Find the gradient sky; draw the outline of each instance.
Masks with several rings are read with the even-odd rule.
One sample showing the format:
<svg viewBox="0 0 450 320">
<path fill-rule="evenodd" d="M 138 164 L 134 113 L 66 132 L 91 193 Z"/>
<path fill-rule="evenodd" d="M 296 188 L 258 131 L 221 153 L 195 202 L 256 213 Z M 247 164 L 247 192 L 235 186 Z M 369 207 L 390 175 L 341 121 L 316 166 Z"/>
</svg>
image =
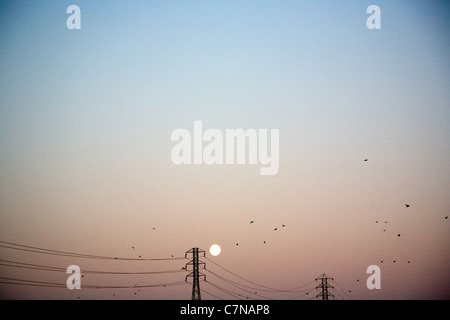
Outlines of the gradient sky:
<svg viewBox="0 0 450 320">
<path fill-rule="evenodd" d="M 450 221 L 444 218 L 450 214 L 450 116 L 449 5 L 439 1 L 137 1 L 18 1 L 0 2 L 0 240 L 56 250 L 111 256 L 154 258 L 180 256 L 194 246 L 206 250 L 215 242 L 222 246 L 222 254 L 209 259 L 247 279 L 266 286 L 283 289 L 304 285 L 323 273 L 331 275 L 352 299 L 450 299 Z M 192 131 L 194 120 L 202 120 L 204 128 L 280 129 L 280 169 L 276 176 L 260 176 L 259 165 L 174 165 L 171 161 L 171 133 L 179 127 Z M 191 289 L 189 284 L 167 288 L 126 289 L 78 290 L 0 284 L 0 299 L 113 299 L 190 299 Z M 76 263 L 81 269 L 146 271 L 181 269 L 187 261 L 108 261 L 53 256 L 0 248 L 0 259 L 63 267 Z M 81 284 L 128 285 L 184 281 L 185 272 L 165 275 L 111 277 L 107 275 L 86 275 Z M 0 266 L 0 276 L 65 283 L 67 274 Z M 366 8 L 374 3 L 381 7 L 381 30 L 366 29 Z M 368 265 L 380 265 L 382 290 L 368 290 L 365 284 Z M 67 9 L 72 3 L 81 7 L 81 30 L 66 29 Z M 237 281 L 233 276 L 206 260 L 208 270 Z M 203 282 L 200 287 L 222 298 L 232 298 Z M 207 279 L 226 289 L 227 284 L 210 274 Z M 288 299 L 294 294 L 265 294 L 270 297 Z M 215 299 L 205 292 L 203 299 Z"/>
</svg>

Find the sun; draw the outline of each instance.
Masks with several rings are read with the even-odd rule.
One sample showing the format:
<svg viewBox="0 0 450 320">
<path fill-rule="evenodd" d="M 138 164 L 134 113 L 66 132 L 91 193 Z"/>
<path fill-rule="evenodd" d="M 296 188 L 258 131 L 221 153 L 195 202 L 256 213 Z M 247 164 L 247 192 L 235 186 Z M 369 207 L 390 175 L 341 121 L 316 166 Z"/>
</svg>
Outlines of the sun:
<svg viewBox="0 0 450 320">
<path fill-rule="evenodd" d="M 218 256 L 219 255 L 221 251 L 221 247 L 217 244 L 213 244 L 213 246 L 212 244 L 209 250 L 211 255 L 216 256 Z"/>
</svg>

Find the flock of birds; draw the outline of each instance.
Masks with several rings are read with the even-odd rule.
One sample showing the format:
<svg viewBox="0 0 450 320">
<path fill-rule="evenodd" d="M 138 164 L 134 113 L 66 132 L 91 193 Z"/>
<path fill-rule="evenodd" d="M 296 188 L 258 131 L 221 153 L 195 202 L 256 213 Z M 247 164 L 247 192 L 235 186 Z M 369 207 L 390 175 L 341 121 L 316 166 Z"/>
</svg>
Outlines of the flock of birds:
<svg viewBox="0 0 450 320">
<path fill-rule="evenodd" d="M 406 209 L 410 208 L 410 204 L 406 203 L 404 204 Z M 254 222 L 256 221 L 252 220 L 251 219 L 250 224 L 256 223 Z M 381 223 L 381 221 L 377 221 L 379 220 L 375 221 L 376 224 Z M 399 233 L 398 232 L 397 237 L 401 237 L 401 233 Z M 276 227 L 272 230 L 277 231 L 278 229 L 278 227 Z M 395 259 L 391 262 L 396 263 L 397 261 L 397 259 Z M 366 162 L 369 160 L 366 158 L 365 157 L 364 162 Z M 388 224 L 388 221 L 384 221 L 384 224 Z M 409 260 L 406 262 L 409 264 L 412 262 Z M 448 216 L 443 217 L 447 220 L 448 220 Z M 266 242 L 267 241 L 263 240 L 263 243 L 266 244 Z M 385 260 L 381 260 L 380 263 L 383 263 L 384 261 Z M 383 229 L 383 232 L 386 232 L 386 229 Z M 358 282 L 361 280 L 357 279 L 355 280 Z M 347 291 L 350 293 L 353 291 L 349 290 Z M 284 228 L 285 226 L 283 223 L 282 227 Z M 240 243 L 236 243 L 236 246 L 240 245 L 238 244 Z"/>
<path fill-rule="evenodd" d="M 255 222 L 256 221 L 252 220 L 251 219 L 250 224 L 254 224 Z M 287 226 L 284 224 L 282 224 L 281 227 L 284 228 Z M 278 229 L 278 227 L 276 227 L 272 230 L 277 231 Z M 265 240 L 263 240 L 263 243 L 265 244 L 268 242 Z M 240 244 L 238 243 L 234 244 L 237 246 Z"/>
<path fill-rule="evenodd" d="M 406 203 L 405 204 L 405 209 L 410 208 L 410 204 Z M 399 233 L 398 232 L 397 237 L 401 237 L 401 234 Z M 391 262 L 395 263 L 398 261 L 395 259 Z M 365 160 L 364 158 L 364 162 L 366 162 L 368 161 L 367 157 Z M 412 262 L 409 260 L 406 262 L 409 264 Z M 384 224 L 387 224 L 388 222 L 389 221 L 384 221 Z M 383 263 L 384 261 L 385 260 L 380 260 L 380 263 Z M 443 217 L 447 220 L 448 218 L 448 216 Z M 375 221 L 376 224 L 380 223 L 379 221 Z M 386 232 L 386 229 L 383 229 L 383 232 Z M 357 279 L 355 280 L 358 282 L 361 280 Z M 351 293 L 351 290 L 348 290 L 349 293 Z"/>
</svg>

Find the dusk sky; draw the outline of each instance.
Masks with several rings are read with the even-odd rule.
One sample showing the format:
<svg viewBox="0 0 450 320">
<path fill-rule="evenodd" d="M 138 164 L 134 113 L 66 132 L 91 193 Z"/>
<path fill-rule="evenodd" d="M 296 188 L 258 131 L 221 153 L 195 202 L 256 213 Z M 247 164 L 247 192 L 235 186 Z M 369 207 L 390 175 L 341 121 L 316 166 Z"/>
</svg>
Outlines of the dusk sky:
<svg viewBox="0 0 450 320">
<path fill-rule="evenodd" d="M 336 299 L 450 299 L 450 150 L 450 6 L 444 1 L 312 1 L 235 1 L 83 1 L 1 1 L 0 7 L 0 299 L 191 299 L 191 285 L 185 282 L 185 252 L 194 247 L 206 250 L 206 282 L 201 281 L 202 299 L 311 299 L 317 294 L 315 278 L 325 273 L 336 280 Z M 174 164 L 171 159 L 173 130 L 183 128 L 194 133 L 194 121 L 202 121 L 203 130 L 252 129 L 279 129 L 279 169 L 276 175 L 260 175 L 260 164 Z M 101 259 L 37 253 L 17 245 L 106 257 L 118 257 L 138 260 Z M 69 290 L 66 285 L 68 265 L 78 265 L 83 275 L 80 290 Z M 66 9 L 73 4 L 81 8 L 81 29 L 68 30 Z M 377 264 L 381 271 L 381 289 L 368 290 L 366 268 Z M 379 5 L 381 12 L 381 29 L 367 29 L 368 6 Z M 223 248 L 219 256 L 213 258 L 208 250 L 215 242 Z M 114 273 L 163 272 L 154 274 L 115 274 Z M 83 270 L 106 272 L 83 274 Z"/>
</svg>

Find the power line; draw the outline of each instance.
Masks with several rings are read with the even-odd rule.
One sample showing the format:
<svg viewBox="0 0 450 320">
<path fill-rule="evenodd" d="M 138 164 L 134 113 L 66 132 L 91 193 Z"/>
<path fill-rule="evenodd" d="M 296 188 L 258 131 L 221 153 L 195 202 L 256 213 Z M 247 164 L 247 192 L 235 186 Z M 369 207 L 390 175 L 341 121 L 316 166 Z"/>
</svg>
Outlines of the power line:
<svg viewBox="0 0 450 320">
<path fill-rule="evenodd" d="M 10 267 L 30 269 L 47 271 L 62 272 L 66 273 L 66 268 L 43 265 L 33 264 L 21 262 L 0 259 L 0 265 Z M 109 271 L 87 270 L 82 269 L 82 274 L 100 274 L 123 275 L 147 275 L 158 274 L 173 273 L 177 273 L 186 272 L 183 270 L 173 270 L 155 271 L 137 272 L 115 271 Z"/>
<path fill-rule="evenodd" d="M 218 277 L 227 282 L 230 282 L 235 284 L 246 288 L 253 289 L 266 292 L 274 292 L 281 293 L 285 292 L 288 293 L 292 293 L 305 292 L 310 290 L 310 288 L 301 290 L 282 290 L 270 289 L 266 289 L 258 287 L 249 286 L 244 284 L 241 284 L 235 281 L 229 279 L 225 277 L 219 275 L 215 273 L 208 269 L 205 269 L 209 272 L 217 277 Z M 306 284 L 307 285 L 312 283 L 316 280 L 313 280 Z"/>
<path fill-rule="evenodd" d="M 334 283 L 336 283 L 338 287 L 346 297 L 350 300 L 351 300 L 350 296 L 348 295 L 347 294 L 342 288 L 336 280 L 334 280 Z M 336 291 L 339 295 L 340 296 L 344 299 L 340 294 L 339 291 L 336 290 Z"/>
<path fill-rule="evenodd" d="M 239 300 L 243 300 L 244 299 L 240 297 L 240 294 L 236 293 L 221 287 L 217 285 L 212 283 L 209 280 L 204 282 L 212 286 L 221 291 L 226 293 L 235 298 Z"/>
<path fill-rule="evenodd" d="M 6 284 L 25 285 L 32 285 L 48 287 L 52 287 L 67 288 L 66 283 L 57 283 L 53 282 L 32 280 L 15 278 L 4 277 L 0 277 L 0 283 Z M 116 286 L 94 285 L 83 285 L 82 288 L 91 289 L 122 289 L 145 288 L 162 287 L 183 285 L 187 283 L 183 281 L 178 281 L 176 282 L 171 282 L 155 284 L 141 285 L 130 285 Z"/>
<path fill-rule="evenodd" d="M 225 300 L 209 292 L 204 289 L 202 289 L 202 291 L 220 300 Z"/>
<path fill-rule="evenodd" d="M 270 300 L 275 300 L 275 299 L 268 297 L 263 296 L 256 293 L 254 293 L 245 289 L 240 286 L 235 282 L 220 276 L 216 274 L 209 270 L 207 271 L 209 272 L 220 279 L 226 282 L 230 285 L 235 287 L 241 290 L 256 296 L 259 297 Z"/>
<path fill-rule="evenodd" d="M 175 260 L 180 260 L 185 258 L 183 257 L 159 258 L 132 258 L 108 256 L 87 254 L 56 250 L 49 249 L 19 244 L 0 240 L 0 247 L 10 249 L 44 254 L 73 257 L 82 258 L 98 259 L 115 260 L 138 261 L 152 261 Z"/>
<path fill-rule="evenodd" d="M 311 281 L 298 287 L 290 289 L 278 289 L 265 286 L 252 281 L 240 276 L 235 273 L 216 263 L 207 257 L 204 259 L 206 259 L 215 265 L 238 278 L 247 282 L 265 289 L 268 289 L 265 291 L 280 292 L 295 292 L 300 289 L 314 282 L 314 280 Z M 264 290 L 262 289 L 258 289 L 262 291 Z"/>
<path fill-rule="evenodd" d="M 255 289 L 261 291 L 281 293 L 287 293 L 287 292 L 283 291 L 277 291 L 260 289 L 256 287 L 253 287 L 233 281 L 215 273 L 208 269 L 205 270 L 228 284 L 257 297 L 266 299 L 271 300 L 277 300 L 276 298 L 264 296 L 257 292 L 252 292 L 245 289 L 243 288 Z M 303 290 L 292 291 L 288 292 L 288 293 L 294 293 L 303 292 L 303 294 L 285 300 L 293 300 L 306 296 L 315 289 L 315 287 L 311 287 Z M 311 283 L 315 281 L 316 280 L 313 280 L 308 283 Z"/>
</svg>

